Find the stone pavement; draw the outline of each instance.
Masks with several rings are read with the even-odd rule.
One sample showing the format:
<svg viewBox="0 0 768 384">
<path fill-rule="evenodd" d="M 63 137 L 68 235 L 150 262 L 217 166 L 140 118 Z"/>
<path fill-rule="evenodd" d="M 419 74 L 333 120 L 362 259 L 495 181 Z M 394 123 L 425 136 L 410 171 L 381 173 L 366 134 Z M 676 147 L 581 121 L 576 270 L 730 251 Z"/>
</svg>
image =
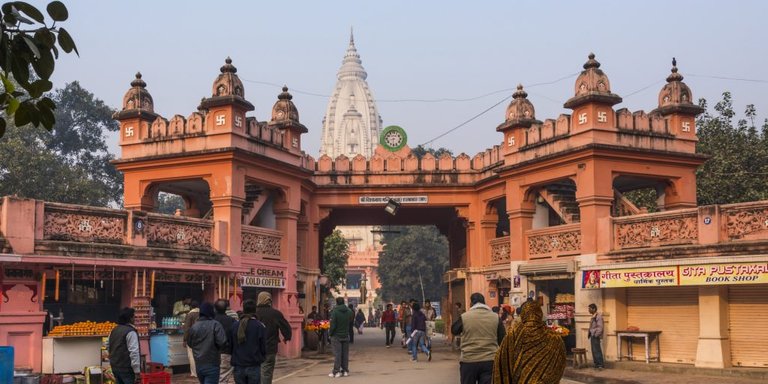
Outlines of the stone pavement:
<svg viewBox="0 0 768 384">
<path fill-rule="evenodd" d="M 349 383 L 378 384 L 408 384 L 413 383 L 426 384 L 459 383 L 458 352 L 452 350 L 442 335 L 438 335 L 433 341 L 433 359 L 428 363 L 425 355 L 420 354 L 418 362 L 410 362 L 410 355 L 403 349 L 399 347 L 399 334 L 396 340 L 397 345 L 390 348 L 385 348 L 383 330 L 366 328 L 363 335 L 355 335 L 355 342 L 350 349 L 350 377 L 334 379 L 327 376 L 332 369 L 333 357 L 328 347 L 328 353 L 321 355 L 314 351 L 304 352 L 302 358 L 289 360 L 278 358 L 273 382 L 281 384 L 323 383 L 338 380 Z M 726 376 L 707 376 L 700 373 L 705 371 L 697 370 L 691 367 L 671 364 L 649 367 L 642 363 L 633 362 L 610 365 L 620 368 L 611 368 L 600 371 L 589 369 L 574 370 L 569 367 L 561 384 L 692 384 L 755 384 L 768 382 L 765 378 L 761 379 Z M 197 380 L 190 378 L 188 374 L 176 374 L 171 381 L 175 384 L 197 384 Z M 649 372 L 649 368 L 666 370 L 663 372 Z M 709 370 L 708 374 L 717 373 Z"/>
</svg>

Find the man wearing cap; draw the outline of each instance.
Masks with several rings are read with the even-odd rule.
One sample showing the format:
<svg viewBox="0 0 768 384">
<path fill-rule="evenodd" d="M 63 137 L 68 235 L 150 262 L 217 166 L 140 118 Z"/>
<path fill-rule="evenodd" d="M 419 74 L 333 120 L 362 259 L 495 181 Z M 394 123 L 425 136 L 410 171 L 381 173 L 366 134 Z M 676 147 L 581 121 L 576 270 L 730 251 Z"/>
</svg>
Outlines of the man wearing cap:
<svg viewBox="0 0 768 384">
<path fill-rule="evenodd" d="M 277 350 L 277 346 L 280 339 L 279 337 L 282 333 L 282 338 L 285 343 L 291 340 L 292 335 L 290 325 L 279 310 L 272 308 L 272 301 L 271 294 L 267 292 L 260 292 L 257 297 L 256 317 L 266 326 L 266 356 L 265 360 L 261 365 L 261 384 L 272 384 L 272 378 L 275 365 Z"/>
<path fill-rule="evenodd" d="M 219 322 L 215 320 L 215 314 L 213 305 L 207 302 L 200 305 L 200 317 L 189 330 L 187 345 L 192 349 L 194 361 L 196 368 L 198 379 L 201 384 L 218 384 L 220 375 L 221 352 L 228 350 L 228 341 L 226 333 L 223 326 Z"/>
</svg>

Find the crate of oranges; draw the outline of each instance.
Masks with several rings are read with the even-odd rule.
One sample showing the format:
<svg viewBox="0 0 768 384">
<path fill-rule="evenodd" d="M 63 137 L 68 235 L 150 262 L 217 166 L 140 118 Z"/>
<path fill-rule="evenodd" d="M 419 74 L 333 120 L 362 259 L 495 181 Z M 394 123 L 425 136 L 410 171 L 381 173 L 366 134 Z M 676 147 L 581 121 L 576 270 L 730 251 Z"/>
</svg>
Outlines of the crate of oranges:
<svg viewBox="0 0 768 384">
<path fill-rule="evenodd" d="M 108 335 L 117 324 L 113 322 L 101 322 L 86 321 L 65 325 L 60 325 L 53 328 L 48 335 L 51 336 L 65 337 L 70 336 L 101 336 Z"/>
</svg>

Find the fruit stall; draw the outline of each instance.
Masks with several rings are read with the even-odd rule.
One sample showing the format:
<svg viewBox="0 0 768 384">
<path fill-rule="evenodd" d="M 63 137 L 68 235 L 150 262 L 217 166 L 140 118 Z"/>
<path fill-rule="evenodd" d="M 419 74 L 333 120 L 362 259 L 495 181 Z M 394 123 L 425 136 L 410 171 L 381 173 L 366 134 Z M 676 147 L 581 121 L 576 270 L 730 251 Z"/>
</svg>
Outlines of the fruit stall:
<svg viewBox="0 0 768 384">
<path fill-rule="evenodd" d="M 101 362 L 101 354 L 102 338 L 108 335 L 117 324 L 110 322 L 99 322 L 86 321 L 65 325 L 55 326 L 42 341 L 43 346 L 42 363 L 42 374 L 53 374 L 77 372 L 88 366 L 99 366 Z"/>
</svg>

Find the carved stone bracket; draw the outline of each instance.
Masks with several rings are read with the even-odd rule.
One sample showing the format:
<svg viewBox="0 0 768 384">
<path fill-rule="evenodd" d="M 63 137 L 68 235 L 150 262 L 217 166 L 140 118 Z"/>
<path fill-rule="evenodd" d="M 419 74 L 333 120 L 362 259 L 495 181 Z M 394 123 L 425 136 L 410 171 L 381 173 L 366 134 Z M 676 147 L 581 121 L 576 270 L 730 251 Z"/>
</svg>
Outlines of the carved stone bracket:
<svg viewBox="0 0 768 384">
<path fill-rule="evenodd" d="M 151 217 L 146 229 L 148 246 L 170 247 L 197 250 L 211 250 L 212 225 L 194 225 L 197 223 L 181 223 L 169 220 L 167 221 L 157 218 Z"/>
<path fill-rule="evenodd" d="M 581 233 L 579 229 L 572 229 L 567 231 L 537 234 L 530 234 L 527 236 L 528 240 L 528 247 L 529 257 L 533 256 L 550 255 L 556 255 L 566 253 L 578 253 L 581 249 Z"/>
<path fill-rule="evenodd" d="M 242 234 L 241 251 L 244 253 L 255 253 L 263 255 L 270 258 L 280 258 L 281 245 L 280 247 L 281 240 L 281 236 L 263 233 L 256 233 L 243 231 Z"/>
<path fill-rule="evenodd" d="M 510 238 L 508 236 L 504 237 L 498 238 L 491 240 L 491 261 L 493 264 L 509 262 L 510 260 L 511 249 L 510 242 Z"/>
<path fill-rule="evenodd" d="M 67 212 L 46 211 L 44 218 L 44 239 L 49 240 L 55 240 L 119 244 L 123 242 L 125 230 L 125 217 L 115 216 L 111 217 L 88 214 L 82 214 Z"/>
</svg>

